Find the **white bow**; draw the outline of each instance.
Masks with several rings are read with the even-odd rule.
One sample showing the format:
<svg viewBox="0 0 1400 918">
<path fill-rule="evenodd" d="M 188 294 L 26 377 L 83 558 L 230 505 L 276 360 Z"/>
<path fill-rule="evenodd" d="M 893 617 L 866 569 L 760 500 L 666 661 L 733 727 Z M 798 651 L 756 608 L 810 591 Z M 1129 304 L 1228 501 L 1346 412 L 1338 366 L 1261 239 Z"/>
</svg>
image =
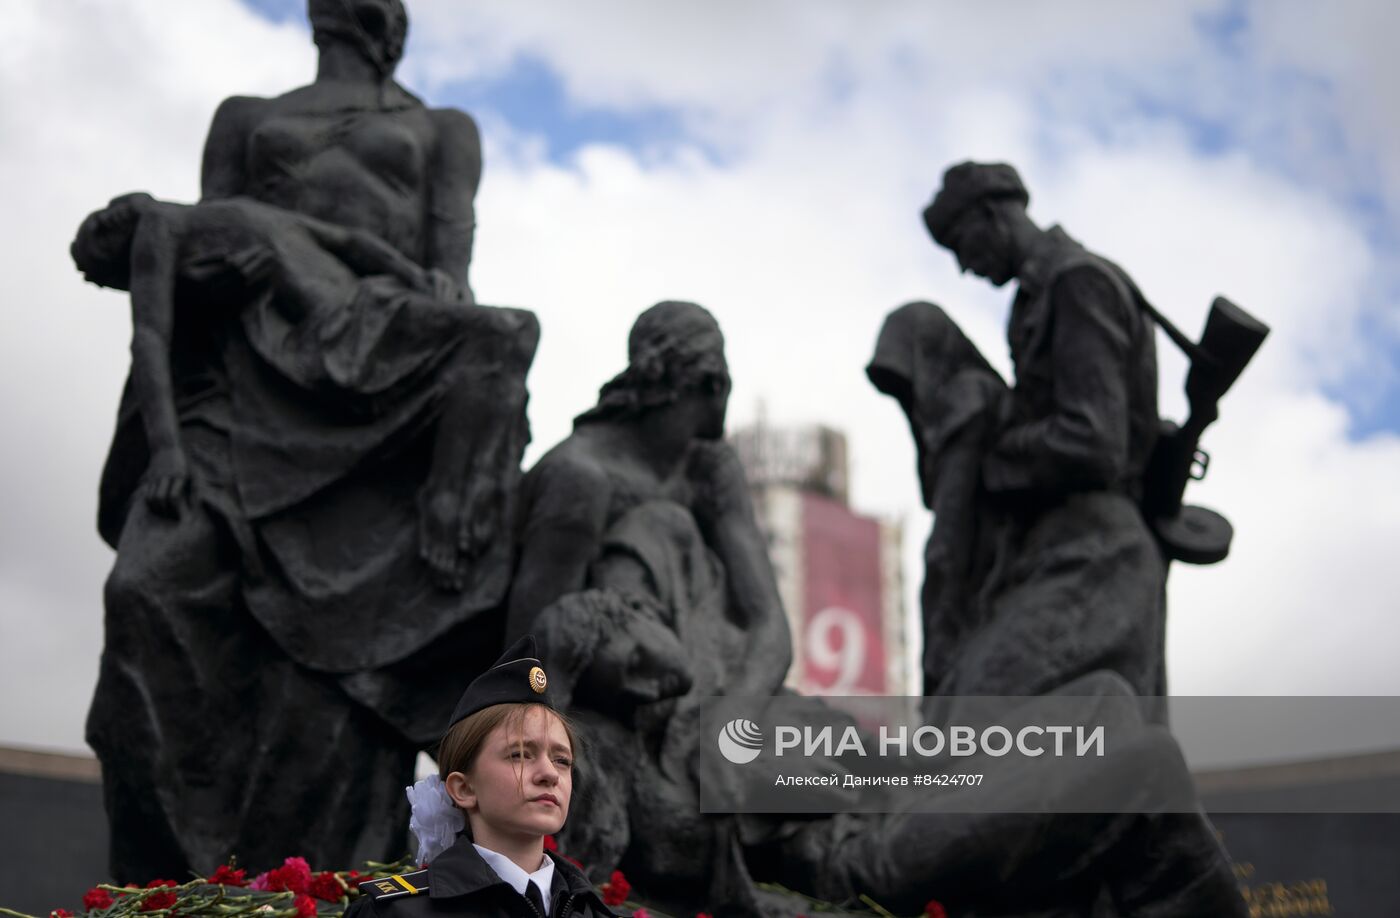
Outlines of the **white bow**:
<svg viewBox="0 0 1400 918">
<path fill-rule="evenodd" d="M 465 827 L 465 816 L 454 804 L 438 774 L 431 774 L 405 789 L 411 808 L 410 829 L 418 844 L 417 858 L 420 864 L 426 864 L 455 843 L 457 834 Z"/>
</svg>

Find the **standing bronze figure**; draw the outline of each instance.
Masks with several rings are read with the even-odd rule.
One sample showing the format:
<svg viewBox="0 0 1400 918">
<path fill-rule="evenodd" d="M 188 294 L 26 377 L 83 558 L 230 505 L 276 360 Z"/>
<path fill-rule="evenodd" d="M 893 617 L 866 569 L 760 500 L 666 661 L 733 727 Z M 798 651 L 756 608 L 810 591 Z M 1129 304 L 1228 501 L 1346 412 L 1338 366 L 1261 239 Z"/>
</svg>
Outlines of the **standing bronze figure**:
<svg viewBox="0 0 1400 918">
<path fill-rule="evenodd" d="M 99 529 L 118 554 L 106 587 L 106 643 L 86 735 L 103 763 L 113 874 L 120 882 L 207 873 L 231 856 L 256 871 L 298 854 L 322 865 L 401 855 L 415 755 L 444 719 L 431 699 L 452 698 L 500 649 L 501 622 L 481 614 L 502 602 L 510 571 L 509 516 L 527 434 L 524 383 L 539 333 L 531 313 L 476 305 L 467 281 L 481 158 L 476 127 L 463 112 L 430 109 L 392 80 L 408 24 L 399 0 L 310 0 L 309 12 L 320 61 L 315 82 L 274 99 L 231 98 L 219 106 L 206 144 L 201 203 L 185 207 L 127 195 L 88 219 L 73 255 L 92 281 L 131 291 L 135 330 L 132 371 L 102 482 Z M 424 665 L 427 652 L 451 656 L 454 667 Z"/>
</svg>

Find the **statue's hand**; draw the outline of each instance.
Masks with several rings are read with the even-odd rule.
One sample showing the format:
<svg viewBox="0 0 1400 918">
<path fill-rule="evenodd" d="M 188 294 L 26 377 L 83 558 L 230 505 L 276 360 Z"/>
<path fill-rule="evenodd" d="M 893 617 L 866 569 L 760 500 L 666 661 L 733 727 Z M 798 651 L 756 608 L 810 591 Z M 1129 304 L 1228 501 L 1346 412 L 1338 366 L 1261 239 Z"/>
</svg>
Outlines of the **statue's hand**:
<svg viewBox="0 0 1400 918">
<path fill-rule="evenodd" d="M 259 286 L 269 280 L 272 276 L 276 263 L 272 250 L 267 245 L 252 245 L 234 252 L 228 256 L 228 264 L 248 288 Z"/>
<path fill-rule="evenodd" d="M 426 279 L 429 286 L 431 295 L 440 302 L 465 303 L 469 304 L 473 302 L 469 292 L 459 285 L 450 275 L 438 268 L 431 268 L 426 273 Z"/>
<path fill-rule="evenodd" d="M 1011 422 L 1012 401 L 1009 389 L 1000 378 L 987 374 L 979 374 L 976 378 L 977 390 L 991 429 L 1000 430 Z"/>
<path fill-rule="evenodd" d="M 190 478 L 186 456 L 178 449 L 172 449 L 153 456 L 140 488 L 140 492 L 153 512 L 171 518 L 178 518 L 190 492 Z"/>
<path fill-rule="evenodd" d="M 737 454 L 731 446 L 723 441 L 698 441 L 692 445 L 686 474 L 694 489 L 693 510 L 701 521 L 712 522 L 745 505 L 748 499 L 748 486 L 745 472 Z"/>
<path fill-rule="evenodd" d="M 249 245 L 231 253 L 222 253 L 197 258 L 184 265 L 182 272 L 187 278 L 214 289 L 240 290 L 259 286 L 271 278 L 276 266 L 276 260 L 271 249 L 264 245 Z"/>
</svg>

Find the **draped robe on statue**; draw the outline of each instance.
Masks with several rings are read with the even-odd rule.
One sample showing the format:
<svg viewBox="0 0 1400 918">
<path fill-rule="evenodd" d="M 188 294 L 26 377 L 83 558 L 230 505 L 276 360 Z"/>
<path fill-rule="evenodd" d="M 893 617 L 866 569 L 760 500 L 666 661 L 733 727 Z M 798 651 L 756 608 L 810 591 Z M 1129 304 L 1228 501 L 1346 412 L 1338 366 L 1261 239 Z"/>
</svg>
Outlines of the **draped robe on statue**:
<svg viewBox="0 0 1400 918">
<path fill-rule="evenodd" d="M 182 444 L 191 464 L 193 496 L 177 520 L 156 516 L 137 492 L 150 457 L 139 405 L 129 382 L 100 488 L 99 531 L 119 552 L 107 589 L 107 644 L 88 728 L 89 742 L 104 760 L 125 763 L 108 771 L 106 792 L 115 832 L 138 826 L 144 843 L 114 853 L 114 869 L 131 879 L 146 879 L 181 861 L 207 871 L 233 853 L 251 867 L 266 867 L 291 854 L 335 864 L 400 856 L 406 813 L 398 788 L 411 776 L 416 750 L 434 738 L 461 680 L 495 656 L 501 624 L 478 614 L 499 604 L 509 577 L 510 540 L 497 538 L 473 564 L 462 592 L 435 589 L 419 557 L 418 492 L 428 473 L 434 425 L 452 388 L 477 383 L 462 368 L 489 369 L 523 386 L 538 334 L 529 312 L 438 301 L 388 276 L 360 277 L 326 251 L 308 251 L 291 232 L 270 240 L 286 270 L 311 273 L 319 293 L 292 309 L 270 284 L 246 289 L 240 298 L 185 277 L 179 282 L 171 370 Z M 528 431 L 522 410 L 492 471 L 509 501 Z M 429 666 L 425 656 L 451 653 L 456 668 Z"/>
</svg>

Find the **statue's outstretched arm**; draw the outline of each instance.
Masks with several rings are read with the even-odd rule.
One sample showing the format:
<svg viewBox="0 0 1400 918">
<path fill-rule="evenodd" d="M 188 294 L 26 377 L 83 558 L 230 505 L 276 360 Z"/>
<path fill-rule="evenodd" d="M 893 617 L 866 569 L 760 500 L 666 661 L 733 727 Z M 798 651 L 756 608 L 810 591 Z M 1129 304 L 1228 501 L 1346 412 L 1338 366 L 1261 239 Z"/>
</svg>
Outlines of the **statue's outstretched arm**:
<svg viewBox="0 0 1400 918">
<path fill-rule="evenodd" d="M 310 218 L 301 219 L 320 246 L 337 257 L 358 276 L 388 275 L 398 278 L 408 288 L 431 294 L 433 288 L 427 272 L 392 246 L 373 234 L 363 230 L 346 228 Z"/>
</svg>

